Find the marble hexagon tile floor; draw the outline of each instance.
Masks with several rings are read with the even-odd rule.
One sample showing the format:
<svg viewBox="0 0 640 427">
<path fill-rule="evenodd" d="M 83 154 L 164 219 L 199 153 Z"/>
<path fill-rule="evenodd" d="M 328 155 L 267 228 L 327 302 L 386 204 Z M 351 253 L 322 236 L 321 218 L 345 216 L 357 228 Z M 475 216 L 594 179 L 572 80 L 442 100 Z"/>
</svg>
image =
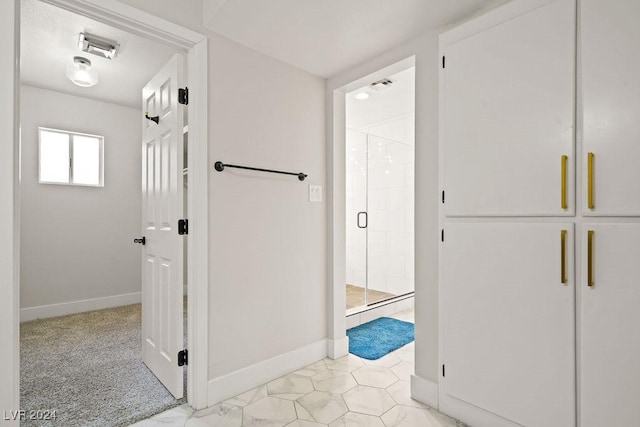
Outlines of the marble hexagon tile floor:
<svg viewBox="0 0 640 427">
<path fill-rule="evenodd" d="M 135 424 L 135 427 L 181 426 L 188 427 L 224 427 L 281 426 L 294 427 L 347 426 L 352 427 L 461 427 L 465 425 L 412 399 L 410 395 L 410 376 L 414 370 L 414 342 L 403 347 L 375 361 L 365 360 L 351 354 L 337 360 L 325 359 L 209 408 L 195 412 L 186 404 Z M 402 320 L 413 321 L 413 309 L 392 316 Z"/>
</svg>

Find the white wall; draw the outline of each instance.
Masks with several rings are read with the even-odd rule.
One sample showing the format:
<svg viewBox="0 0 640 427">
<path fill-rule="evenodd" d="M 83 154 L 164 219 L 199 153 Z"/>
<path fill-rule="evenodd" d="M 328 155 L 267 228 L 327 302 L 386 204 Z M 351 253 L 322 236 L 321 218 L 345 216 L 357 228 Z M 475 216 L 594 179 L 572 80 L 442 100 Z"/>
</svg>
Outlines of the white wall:
<svg viewBox="0 0 640 427">
<path fill-rule="evenodd" d="M 206 30 L 202 25 L 202 5 L 200 1 L 161 0 L 152 3 L 145 0 L 127 0 L 123 2 L 209 36 L 209 146 L 210 270 L 209 379 L 214 380 L 282 354 L 299 349 L 327 338 L 326 293 L 326 203 L 308 203 L 308 184 L 325 185 L 325 80 L 245 47 Z M 310 175 L 303 184 L 294 177 L 228 170 L 221 173 L 214 171 L 212 165 L 217 160 L 238 164 L 303 172 Z M 286 365 L 292 368 L 301 361 L 295 360 Z"/>
<path fill-rule="evenodd" d="M 326 204 L 308 202 L 308 184 L 325 185 L 324 80 L 226 40 L 211 37 L 211 70 L 214 80 L 225 84 L 212 84 L 209 103 L 211 133 L 210 160 L 308 173 L 309 177 L 303 184 L 294 177 L 247 172 L 213 172 L 210 176 L 211 295 L 210 344 L 210 378 L 214 378 L 326 338 Z"/>
<path fill-rule="evenodd" d="M 329 115 L 334 112 L 338 115 L 328 118 L 329 141 L 328 156 L 334 164 L 330 171 L 330 186 L 335 185 L 334 190 L 339 198 L 340 185 L 344 185 L 343 169 L 339 155 L 344 149 L 344 137 L 333 129 L 344 120 L 344 92 L 337 90 L 371 74 L 376 78 L 383 78 L 388 71 L 379 72 L 384 68 L 415 55 L 416 77 L 415 118 L 415 260 L 415 271 L 416 375 L 432 382 L 437 382 L 438 348 L 438 244 L 439 240 L 438 217 L 438 39 L 437 33 L 429 33 L 414 39 L 328 81 L 327 94 L 330 104 Z M 335 293 L 339 286 L 340 268 L 333 265 L 336 274 L 332 277 L 333 297 L 334 301 L 332 310 L 337 310 L 339 305 L 344 304 Z M 340 230 L 336 228 L 330 263 L 339 263 L 340 257 Z M 338 198 L 331 208 L 329 221 L 332 227 L 345 209 Z M 344 323 L 337 316 L 330 326 L 334 339 L 339 339 L 338 333 L 344 330 Z M 358 86 L 347 88 L 348 92 Z"/>
<path fill-rule="evenodd" d="M 21 216 L 21 304 L 23 319 L 103 307 L 114 304 L 135 302 L 141 290 L 141 248 L 132 241 L 141 234 L 141 112 L 136 109 L 23 85 L 21 89 L 22 173 Z M 39 126 L 104 136 L 104 188 L 42 184 L 38 184 L 38 130 Z M 36 310 L 32 308 L 100 298 L 91 305 L 85 303 Z M 109 297 L 135 294 L 124 300 Z"/>
</svg>

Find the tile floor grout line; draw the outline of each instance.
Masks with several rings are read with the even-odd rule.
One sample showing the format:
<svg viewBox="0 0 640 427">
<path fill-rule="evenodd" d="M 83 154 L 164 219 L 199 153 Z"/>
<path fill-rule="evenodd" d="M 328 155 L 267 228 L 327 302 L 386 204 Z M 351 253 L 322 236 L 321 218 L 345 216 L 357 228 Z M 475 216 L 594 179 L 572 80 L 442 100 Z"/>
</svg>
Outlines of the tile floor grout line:
<svg viewBox="0 0 640 427">
<path fill-rule="evenodd" d="M 341 399 L 334 402 L 342 402 L 346 411 L 331 422 L 353 418 L 366 417 L 374 418 L 361 418 L 365 420 L 378 418 L 383 426 L 390 426 L 381 419 L 386 415 L 389 422 L 393 425 L 403 419 L 407 422 L 415 419 L 416 425 L 425 425 L 424 421 L 435 419 L 430 425 L 441 427 L 458 427 L 464 425 L 432 408 L 412 399 L 410 395 L 410 381 L 403 380 L 392 370 L 403 363 L 402 370 L 414 371 L 415 363 L 406 360 L 397 354 L 405 348 L 404 346 L 389 353 L 395 355 L 397 361 L 388 366 L 382 365 L 368 365 L 363 359 L 351 354 L 336 360 L 338 365 L 347 370 L 329 368 L 330 359 L 325 358 L 300 369 L 307 369 L 313 375 L 307 376 L 290 373 L 275 379 L 256 388 L 257 391 L 264 387 L 266 395 L 240 408 L 240 419 L 243 426 L 248 427 L 244 409 L 249 405 L 270 397 L 276 399 L 282 405 L 294 405 L 290 415 L 297 417 L 285 425 L 293 425 L 298 421 L 305 421 L 300 416 L 297 404 L 301 405 L 301 410 L 306 408 L 299 403 L 299 400 L 315 392 L 333 396 L 339 395 Z M 285 379 L 292 376 L 308 379 L 312 386 L 311 391 L 293 400 L 286 399 L 270 394 L 268 385 L 274 381 Z M 388 400 L 382 399 L 392 406 L 380 415 L 364 412 L 368 410 L 366 404 L 371 403 L 357 393 L 353 393 L 349 400 L 361 410 L 357 411 L 351 409 L 347 402 L 345 395 L 358 388 L 369 389 L 388 394 Z M 394 382 L 383 387 L 379 386 L 360 384 L 353 373 L 363 368 L 374 373 L 385 373 L 387 379 L 395 378 Z M 330 378 L 342 378 L 344 381 L 338 381 L 337 385 L 326 387 L 328 391 L 319 390 L 315 383 L 322 381 L 314 381 L 312 377 L 327 371 Z M 340 390 L 341 385 L 348 379 L 355 384 L 346 390 L 339 393 L 331 390 Z M 220 418 L 218 412 L 218 418 L 211 418 L 212 425 L 224 425 L 225 419 Z M 369 411 L 373 412 L 383 410 L 386 405 L 381 406 L 373 405 Z M 260 414 L 264 421 L 269 422 L 268 415 Z M 407 353 L 415 353 L 415 348 L 403 350 Z M 390 387 L 394 387 L 396 397 L 389 392 Z M 209 425 L 209 420 L 203 419 L 204 425 Z M 310 399 L 308 403 L 313 406 L 314 399 Z M 331 411 L 323 416 L 333 415 Z M 377 384 L 386 384 L 383 380 Z M 295 391 L 296 387 L 292 387 L 290 391 Z M 420 405 L 412 405 L 411 402 L 415 402 Z M 251 399 L 258 397 L 258 392 Z M 318 422 L 315 416 L 310 417 Z M 236 422 L 238 418 L 236 412 L 235 418 Z M 425 419 L 428 415 L 432 418 Z M 412 358 L 405 355 L 404 358 Z M 277 425 L 283 425 L 282 421 Z M 294 395 L 299 393 L 288 393 Z M 404 403 L 399 403 L 401 399 Z M 388 415 L 392 411 L 397 411 Z M 327 426 L 328 424 L 319 424 Z"/>
</svg>

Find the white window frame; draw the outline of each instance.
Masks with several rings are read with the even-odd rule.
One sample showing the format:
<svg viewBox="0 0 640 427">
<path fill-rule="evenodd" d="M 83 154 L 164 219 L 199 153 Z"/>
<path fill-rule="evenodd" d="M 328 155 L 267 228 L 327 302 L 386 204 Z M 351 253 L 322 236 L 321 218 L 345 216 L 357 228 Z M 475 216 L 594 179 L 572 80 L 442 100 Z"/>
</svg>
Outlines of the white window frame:
<svg viewBox="0 0 640 427">
<path fill-rule="evenodd" d="M 69 131 L 43 127 L 38 127 L 38 146 L 39 150 L 38 173 L 38 181 L 40 184 L 61 185 L 88 187 L 104 187 L 104 136 L 91 134 Z M 41 169 L 42 161 L 42 132 L 44 131 L 54 133 L 66 134 L 69 138 L 69 178 L 68 182 L 60 182 L 44 181 L 41 179 L 42 173 Z M 75 136 L 79 136 L 95 138 L 99 140 L 99 182 L 97 185 L 76 183 L 73 182 L 73 145 Z"/>
</svg>

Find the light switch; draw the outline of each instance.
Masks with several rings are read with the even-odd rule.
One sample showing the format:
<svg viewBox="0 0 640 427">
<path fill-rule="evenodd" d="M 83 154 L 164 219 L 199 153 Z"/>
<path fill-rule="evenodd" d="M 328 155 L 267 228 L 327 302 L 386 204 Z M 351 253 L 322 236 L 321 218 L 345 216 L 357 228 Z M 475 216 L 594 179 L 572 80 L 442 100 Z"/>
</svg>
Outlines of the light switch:
<svg viewBox="0 0 640 427">
<path fill-rule="evenodd" d="M 309 201 L 312 202 L 322 202 L 322 186 L 318 185 L 309 185 Z"/>
</svg>

